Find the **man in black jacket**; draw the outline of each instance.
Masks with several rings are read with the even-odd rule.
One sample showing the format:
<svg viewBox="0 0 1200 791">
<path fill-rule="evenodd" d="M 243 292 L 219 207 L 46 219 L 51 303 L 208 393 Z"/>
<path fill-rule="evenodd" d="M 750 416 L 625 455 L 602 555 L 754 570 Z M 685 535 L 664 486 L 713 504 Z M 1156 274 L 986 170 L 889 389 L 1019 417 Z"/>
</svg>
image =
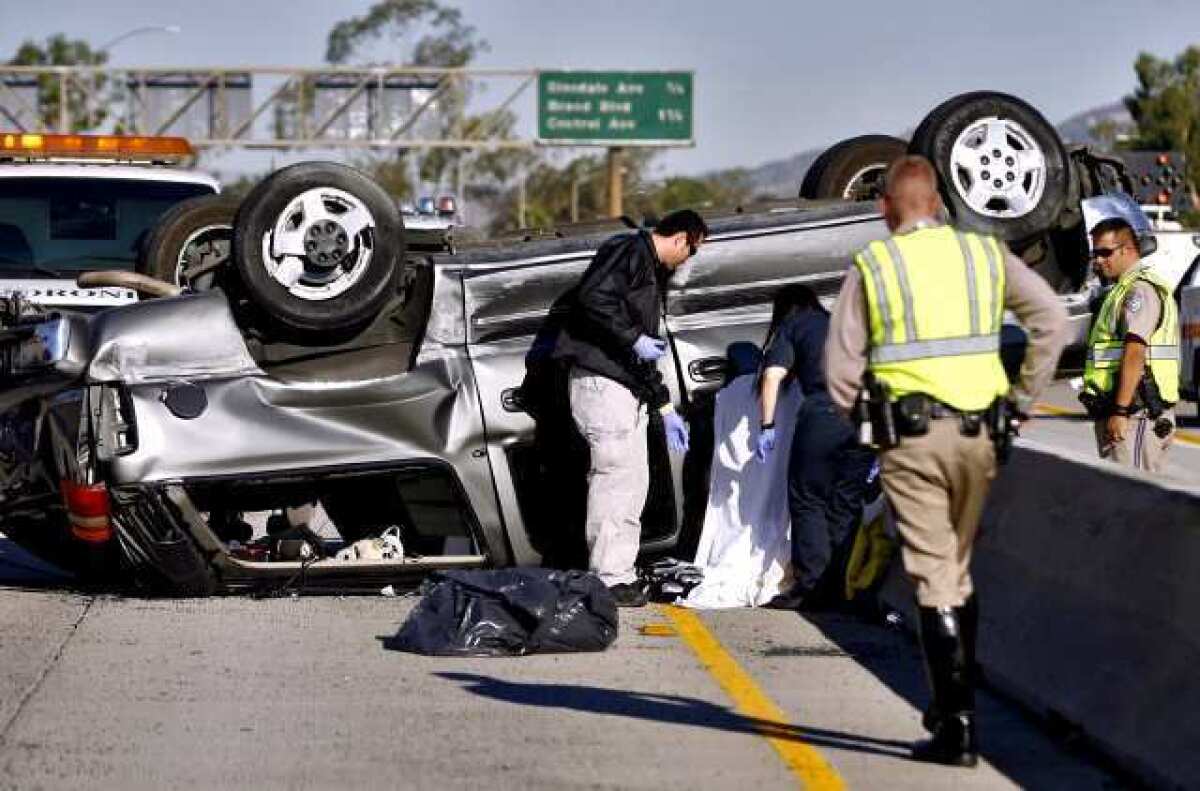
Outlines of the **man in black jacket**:
<svg viewBox="0 0 1200 791">
<path fill-rule="evenodd" d="M 688 450 L 688 427 L 671 406 L 670 396 L 656 363 L 666 352 L 666 341 L 659 336 L 662 307 L 658 282 L 659 268 L 671 272 L 693 255 L 709 234 L 703 219 L 692 210 L 681 210 L 664 217 L 652 230 L 616 235 L 602 245 L 577 286 L 553 356 L 570 365 L 569 388 L 572 415 L 590 450 L 586 528 L 590 570 L 610 587 L 619 606 L 643 606 L 647 600 L 637 584 L 634 565 L 640 544 L 641 518 L 650 480 L 646 433 L 649 408 L 661 413 L 668 446 L 674 453 Z"/>
</svg>

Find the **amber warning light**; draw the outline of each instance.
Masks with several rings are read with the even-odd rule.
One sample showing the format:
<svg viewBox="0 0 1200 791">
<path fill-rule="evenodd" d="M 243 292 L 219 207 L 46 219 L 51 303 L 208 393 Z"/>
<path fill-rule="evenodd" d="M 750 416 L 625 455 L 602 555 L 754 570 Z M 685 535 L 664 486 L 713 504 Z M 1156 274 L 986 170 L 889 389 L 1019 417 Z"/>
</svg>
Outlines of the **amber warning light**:
<svg viewBox="0 0 1200 791">
<path fill-rule="evenodd" d="M 0 133 L 0 158 L 44 159 L 57 158 L 75 158 L 144 161 L 175 161 L 194 156 L 195 152 L 188 140 L 180 137 L 17 133 Z"/>
</svg>

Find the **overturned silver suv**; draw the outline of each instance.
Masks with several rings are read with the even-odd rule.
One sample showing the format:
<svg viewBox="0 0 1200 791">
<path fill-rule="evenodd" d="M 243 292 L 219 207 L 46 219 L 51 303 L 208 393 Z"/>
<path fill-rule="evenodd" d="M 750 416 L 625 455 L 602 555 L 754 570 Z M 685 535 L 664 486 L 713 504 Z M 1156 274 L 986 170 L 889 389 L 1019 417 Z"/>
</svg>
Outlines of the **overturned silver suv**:
<svg viewBox="0 0 1200 791">
<path fill-rule="evenodd" d="M 553 327 L 554 304 L 580 276 L 599 244 L 623 225 L 578 226 L 543 236 L 490 241 L 456 248 L 446 232 L 406 230 L 393 200 L 365 175 L 344 166 L 308 162 L 278 171 L 255 188 L 235 209 L 229 258 L 181 283 L 125 272 L 110 277 L 155 297 L 93 315 L 42 312 L 10 299 L 0 321 L 0 532 L 76 573 L 135 581 L 153 591 L 183 595 L 295 586 L 369 589 L 413 583 L 432 569 L 552 562 L 577 530 L 581 470 L 570 463 L 572 442 L 554 377 L 537 363 Z M 706 497 L 712 396 L 726 379 L 725 349 L 736 341 L 763 342 L 774 294 L 784 283 L 803 282 L 832 299 L 852 253 L 886 231 L 872 203 L 802 200 L 791 205 L 708 215 L 712 235 L 700 253 L 664 284 L 664 326 L 671 352 L 658 362 L 676 404 L 693 425 L 694 446 L 685 458 L 669 455 L 660 432 L 649 432 L 653 484 L 643 516 L 643 549 L 664 550 L 693 534 Z M 1012 213 L 1024 238 L 1030 238 L 1028 214 L 1038 211 L 1040 233 L 1061 232 L 1063 215 L 1076 210 L 1082 182 L 1060 151 L 1027 153 L 1019 199 L 980 203 L 993 225 Z M 1013 133 L 1041 118 L 1030 107 L 1001 124 L 1005 104 L 983 103 L 980 144 L 1036 148 L 1038 137 Z M 956 159 L 972 144 L 970 119 L 937 110 L 925 122 L 962 125 Z M 182 246 L 160 270 L 179 273 L 189 260 Z"/>
</svg>

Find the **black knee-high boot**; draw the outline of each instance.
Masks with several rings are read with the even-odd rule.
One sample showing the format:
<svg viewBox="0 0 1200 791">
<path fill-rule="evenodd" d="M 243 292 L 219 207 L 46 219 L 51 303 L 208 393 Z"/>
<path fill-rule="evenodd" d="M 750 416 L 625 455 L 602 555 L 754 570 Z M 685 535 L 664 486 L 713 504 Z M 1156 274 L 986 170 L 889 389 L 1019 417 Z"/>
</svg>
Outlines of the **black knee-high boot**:
<svg viewBox="0 0 1200 791">
<path fill-rule="evenodd" d="M 969 705 L 974 710 L 974 691 L 978 686 L 981 672 L 976 657 L 976 648 L 979 612 L 976 594 L 973 593 L 961 606 L 954 608 L 958 618 L 959 628 L 963 645 L 963 651 L 968 673 L 969 689 Z M 931 703 L 924 713 L 922 721 L 925 728 L 932 734 L 935 730 L 939 714 L 935 705 Z"/>
<path fill-rule="evenodd" d="M 958 618 L 971 693 L 970 705 L 974 709 L 974 690 L 978 686 L 980 670 L 976 656 L 976 646 L 978 631 L 979 610 L 976 595 L 972 594 L 961 607 L 955 608 Z"/>
<path fill-rule="evenodd" d="M 933 733 L 932 739 L 914 745 L 913 756 L 919 760 L 962 766 L 974 766 L 977 762 L 977 746 L 975 724 L 973 673 L 968 663 L 966 646 L 956 607 L 934 608 L 920 607 L 920 633 L 926 668 L 934 700 L 926 717 L 926 723 Z"/>
</svg>

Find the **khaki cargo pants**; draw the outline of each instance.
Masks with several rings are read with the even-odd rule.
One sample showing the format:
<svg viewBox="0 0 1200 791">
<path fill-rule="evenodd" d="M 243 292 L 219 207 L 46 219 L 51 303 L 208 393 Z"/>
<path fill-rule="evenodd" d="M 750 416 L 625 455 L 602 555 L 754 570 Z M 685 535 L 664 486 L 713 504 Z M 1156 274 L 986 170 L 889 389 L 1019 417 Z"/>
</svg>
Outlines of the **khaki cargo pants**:
<svg viewBox="0 0 1200 791">
<path fill-rule="evenodd" d="M 1098 452 L 1100 457 L 1131 468 L 1158 474 L 1164 470 L 1168 451 L 1174 437 L 1174 429 L 1164 438 L 1160 438 L 1153 432 L 1153 422 L 1146 417 L 1144 411 L 1132 416 L 1129 421 L 1129 428 L 1124 440 L 1118 443 L 1110 444 L 1106 441 L 1106 423 L 1103 419 L 1095 421 L 1094 426 Z M 1163 414 L 1175 425 L 1175 416 L 1173 410 L 1169 410 Z"/>
<path fill-rule="evenodd" d="M 635 563 L 640 546 L 641 516 L 647 498 L 650 479 L 647 445 L 648 415 L 635 396 L 624 386 L 608 378 L 573 368 L 569 382 L 569 396 L 573 418 L 590 449 L 586 530 L 590 569 L 608 586 L 636 581 Z"/>
<path fill-rule="evenodd" d="M 882 481 L 903 540 L 902 557 L 906 571 L 915 584 L 919 605 L 927 607 L 960 606 L 972 594 L 973 586 L 969 569 L 973 545 L 990 485 L 996 474 L 995 450 L 985 427 L 976 438 L 960 434 L 958 418 L 931 419 L 929 434 L 917 437 L 903 437 L 899 446 L 884 453 L 882 459 Z"/>
</svg>

